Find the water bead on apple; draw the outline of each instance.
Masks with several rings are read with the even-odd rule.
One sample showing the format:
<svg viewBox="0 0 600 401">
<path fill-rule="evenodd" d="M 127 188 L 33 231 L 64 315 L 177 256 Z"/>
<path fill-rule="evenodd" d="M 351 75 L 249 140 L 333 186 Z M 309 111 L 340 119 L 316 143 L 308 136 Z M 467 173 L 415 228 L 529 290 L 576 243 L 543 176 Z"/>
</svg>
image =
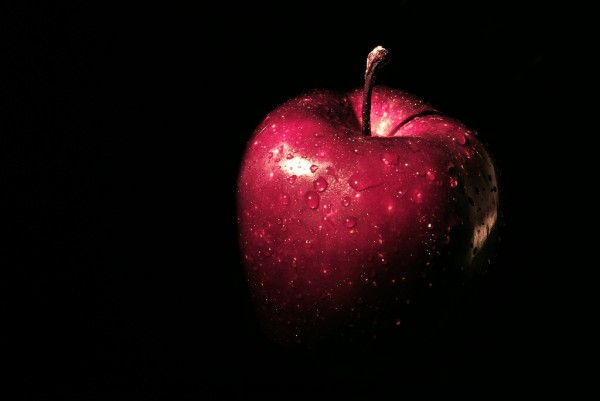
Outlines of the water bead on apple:
<svg viewBox="0 0 600 401">
<path fill-rule="evenodd" d="M 267 115 L 255 130 L 247 146 L 239 169 L 237 199 L 240 247 L 248 285 L 258 317 L 267 336 L 279 344 L 304 344 L 309 346 L 392 336 L 398 331 L 416 329 L 434 319 L 479 271 L 488 257 L 496 230 L 499 207 L 495 165 L 488 151 L 469 128 L 456 119 L 447 116 L 414 95 L 400 90 L 374 84 L 376 73 L 390 58 L 387 50 L 377 46 L 368 56 L 364 87 L 345 93 L 319 89 L 288 100 Z"/>
</svg>

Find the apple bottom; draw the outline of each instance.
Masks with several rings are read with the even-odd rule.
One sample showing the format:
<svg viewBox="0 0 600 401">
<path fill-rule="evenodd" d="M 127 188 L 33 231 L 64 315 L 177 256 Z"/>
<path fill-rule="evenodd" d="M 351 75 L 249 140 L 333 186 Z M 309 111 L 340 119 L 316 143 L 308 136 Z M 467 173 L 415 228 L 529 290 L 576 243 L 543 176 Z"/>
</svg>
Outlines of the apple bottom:
<svg viewBox="0 0 600 401">
<path fill-rule="evenodd" d="M 479 255 L 490 255 L 494 251 L 485 248 L 466 264 L 460 249 L 469 249 L 470 233 L 459 225 L 452 230 L 453 245 L 447 244 L 435 258 L 422 256 L 404 260 L 404 265 L 392 259 L 387 266 L 382 265 L 382 261 L 376 258 L 358 274 L 352 275 L 359 282 L 342 292 L 348 281 L 334 287 L 339 289 L 334 295 L 325 289 L 319 296 L 304 295 L 302 287 L 283 287 L 278 283 L 301 282 L 298 277 L 302 272 L 291 273 L 288 280 L 258 280 L 253 293 L 253 300 L 262 330 L 268 339 L 278 345 L 313 350 L 358 348 L 362 349 L 398 347 L 413 346 L 434 337 L 452 323 L 453 316 L 461 311 L 461 306 L 477 283 L 476 279 L 488 260 Z M 319 293 L 320 283 L 310 283 L 312 293 Z M 494 242 L 492 238 L 485 246 L 490 249 Z M 405 274 L 398 275 L 397 270 L 403 270 Z M 422 265 L 422 270 L 413 268 Z M 344 270 L 342 265 L 337 270 Z M 327 283 L 322 288 L 329 288 Z"/>
</svg>

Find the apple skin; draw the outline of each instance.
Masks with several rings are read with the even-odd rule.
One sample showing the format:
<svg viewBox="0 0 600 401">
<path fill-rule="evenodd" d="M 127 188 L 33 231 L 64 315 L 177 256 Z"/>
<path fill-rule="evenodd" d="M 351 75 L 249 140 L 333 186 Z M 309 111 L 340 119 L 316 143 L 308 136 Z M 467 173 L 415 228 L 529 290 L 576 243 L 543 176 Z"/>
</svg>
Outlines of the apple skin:
<svg viewBox="0 0 600 401">
<path fill-rule="evenodd" d="M 499 207 L 496 167 L 488 152 L 472 131 L 459 121 L 444 115 L 414 95 L 384 86 L 375 86 L 372 93 L 371 136 L 361 134 L 362 88 L 346 93 L 316 90 L 287 101 L 268 114 L 255 130 L 245 150 L 238 177 L 237 201 L 240 245 L 245 273 L 258 318 L 267 336 L 278 344 L 315 346 L 380 338 L 434 321 L 486 263 L 496 230 Z"/>
</svg>

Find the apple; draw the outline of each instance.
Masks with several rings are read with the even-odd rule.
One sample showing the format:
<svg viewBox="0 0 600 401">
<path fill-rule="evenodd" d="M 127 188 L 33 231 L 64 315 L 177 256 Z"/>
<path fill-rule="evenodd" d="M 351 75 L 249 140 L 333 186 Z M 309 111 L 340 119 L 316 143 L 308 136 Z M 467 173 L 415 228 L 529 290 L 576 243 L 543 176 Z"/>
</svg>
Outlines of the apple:
<svg viewBox="0 0 600 401">
<path fill-rule="evenodd" d="M 389 337 L 403 330 L 416 332 L 436 320 L 487 262 L 498 225 L 499 205 L 496 164 L 475 132 L 456 119 L 445 115 L 414 95 L 400 90 L 374 84 L 375 74 L 389 59 L 389 52 L 378 45 L 368 56 L 364 87 L 344 93 L 327 90 L 314 90 L 285 102 L 269 113 L 256 128 L 245 149 L 237 180 L 237 206 L 242 262 L 258 319 L 266 335 L 277 344 L 317 346 Z"/>
</svg>

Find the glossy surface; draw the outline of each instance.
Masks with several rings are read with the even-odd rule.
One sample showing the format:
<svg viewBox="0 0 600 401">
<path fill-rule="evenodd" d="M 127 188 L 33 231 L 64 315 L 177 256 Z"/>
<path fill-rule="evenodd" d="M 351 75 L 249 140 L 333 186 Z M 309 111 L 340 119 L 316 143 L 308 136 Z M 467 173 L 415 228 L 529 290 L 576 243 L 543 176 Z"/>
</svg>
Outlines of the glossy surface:
<svg viewBox="0 0 600 401">
<path fill-rule="evenodd" d="M 402 328 L 411 308 L 431 298 L 443 305 L 481 266 L 498 217 L 498 196 L 495 167 L 487 151 L 471 130 L 456 120 L 439 114 L 429 105 L 408 93 L 377 85 L 373 91 L 371 117 L 372 137 L 361 135 L 362 90 L 344 94 L 325 91 L 315 91 L 287 102 L 271 112 L 257 127 L 245 151 L 238 180 L 238 217 L 244 268 L 260 321 L 269 337 L 282 344 L 314 344 L 341 339 L 373 338 Z"/>
</svg>

